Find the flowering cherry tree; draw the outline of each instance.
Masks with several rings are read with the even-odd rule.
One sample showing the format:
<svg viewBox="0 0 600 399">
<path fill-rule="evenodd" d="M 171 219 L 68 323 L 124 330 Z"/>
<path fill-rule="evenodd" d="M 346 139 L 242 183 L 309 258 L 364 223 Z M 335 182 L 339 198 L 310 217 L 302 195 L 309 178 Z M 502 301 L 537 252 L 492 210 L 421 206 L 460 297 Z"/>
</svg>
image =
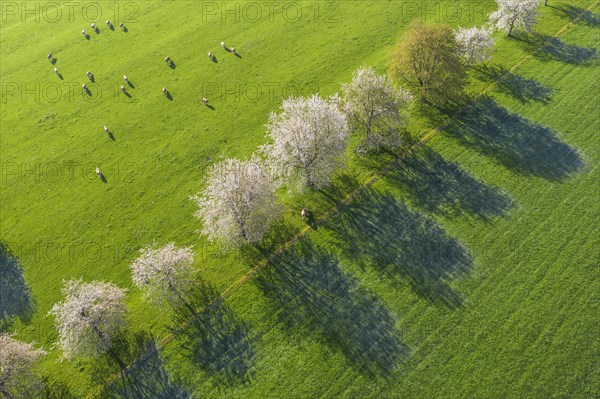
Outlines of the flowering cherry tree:
<svg viewBox="0 0 600 399">
<path fill-rule="evenodd" d="M 43 387 L 40 377 L 34 370 L 34 365 L 46 352 L 40 349 L 35 349 L 32 344 L 22 342 L 17 340 L 6 334 L 0 334 L 0 396 L 7 398 L 33 398 L 37 396 Z"/>
<path fill-rule="evenodd" d="M 125 291 L 111 283 L 101 282 L 95 282 L 85 283 L 81 280 L 71 280 L 66 282 L 62 291 L 65 297 L 64 301 L 54 305 L 50 313 L 55 316 L 59 337 L 59 343 L 67 359 L 71 359 L 76 356 L 95 357 L 107 352 L 119 362 L 118 357 L 112 350 L 113 338 L 126 324 L 125 317 L 126 309 L 124 303 Z"/>
<path fill-rule="evenodd" d="M 490 15 L 490 21 L 500 30 L 506 32 L 508 36 L 511 36 L 514 29 L 522 28 L 527 31 L 531 30 L 535 23 L 540 0 L 496 0 L 499 8 L 495 12 Z"/>
<path fill-rule="evenodd" d="M 132 277 L 135 286 L 145 291 L 147 298 L 158 306 L 166 305 L 173 306 L 178 306 L 186 302 L 187 295 L 193 289 L 195 284 L 193 263 L 194 255 L 191 247 L 177 248 L 174 243 L 169 243 L 164 246 L 156 249 L 151 247 L 147 247 L 140 250 L 141 255 L 131 263 Z"/>
<path fill-rule="evenodd" d="M 276 183 L 263 162 L 254 155 L 250 160 L 244 161 L 229 158 L 217 163 L 209 170 L 207 186 L 203 192 L 192 197 L 199 208 L 195 215 L 203 221 L 202 232 L 212 240 L 219 240 L 237 245 L 246 242 L 257 242 L 261 240 L 272 224 L 281 215 L 281 210 L 276 201 Z"/>
<path fill-rule="evenodd" d="M 293 97 L 285 99 L 281 107 L 281 112 L 271 114 L 267 127 L 267 131 L 272 143 L 262 147 L 277 175 L 293 185 L 321 188 L 329 184 L 332 173 L 343 164 L 342 157 L 347 146 L 348 129 L 346 116 L 339 108 L 340 97 L 333 97 L 327 100 L 315 95 L 309 98 Z"/>
<path fill-rule="evenodd" d="M 492 35 L 492 30 L 488 28 L 479 28 L 475 27 L 471 28 L 464 28 L 460 27 L 456 33 L 456 39 L 459 46 L 459 51 L 461 56 L 469 66 L 489 60 L 491 57 L 490 52 L 494 45 L 495 41 Z"/>
<path fill-rule="evenodd" d="M 400 131 L 407 123 L 407 110 L 414 99 L 409 92 L 403 89 L 395 88 L 390 79 L 386 76 L 379 75 L 371 68 L 361 68 L 354 72 L 352 83 L 342 85 L 342 109 L 347 115 L 351 128 L 364 131 L 365 139 L 360 147 L 367 151 L 381 149 L 394 149 L 401 145 Z"/>
</svg>

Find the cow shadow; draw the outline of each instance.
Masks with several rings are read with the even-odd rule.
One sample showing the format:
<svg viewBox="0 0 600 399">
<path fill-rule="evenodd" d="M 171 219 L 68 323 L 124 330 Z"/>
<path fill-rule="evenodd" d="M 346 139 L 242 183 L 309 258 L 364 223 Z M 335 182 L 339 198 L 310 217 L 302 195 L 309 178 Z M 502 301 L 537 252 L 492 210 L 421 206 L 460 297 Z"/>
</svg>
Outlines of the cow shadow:
<svg viewBox="0 0 600 399">
<path fill-rule="evenodd" d="M 341 256 L 355 262 L 362 268 L 371 268 L 381 273 L 392 282 L 397 283 L 408 284 L 418 296 L 434 304 L 454 309 L 461 306 L 464 302 L 461 294 L 453 289 L 449 283 L 470 273 L 472 266 L 472 260 L 466 249 L 455 239 L 448 235 L 440 225 L 420 213 L 412 211 L 389 194 L 384 194 L 372 189 L 368 189 L 338 213 L 327 227 L 330 231 L 335 245 L 339 248 Z"/>
<path fill-rule="evenodd" d="M 566 16 L 572 21 L 580 21 L 589 26 L 596 28 L 600 27 L 600 16 L 588 10 L 576 6 L 565 4 L 555 5 L 548 5 L 562 13 Z"/>
<path fill-rule="evenodd" d="M 173 97 L 170 92 L 167 91 L 165 94 L 166 98 L 170 101 L 173 101 Z"/>
<path fill-rule="evenodd" d="M 84 36 L 85 39 L 89 41 L 91 37 L 90 35 L 86 33 Z"/>
<path fill-rule="evenodd" d="M 172 379 L 166 371 L 163 360 L 154 340 L 145 334 L 140 334 L 135 339 L 135 354 L 139 357 L 121 377 L 121 378 L 108 385 L 102 392 L 102 398 L 119 399 L 144 399 L 148 398 L 159 399 L 187 399 L 191 397 L 191 393 L 186 390 L 181 383 Z"/>
<path fill-rule="evenodd" d="M 523 103 L 531 101 L 538 101 L 547 104 L 552 97 L 552 90 L 536 81 L 536 80 L 526 78 L 521 75 L 513 73 L 503 67 L 494 65 L 484 65 L 476 69 L 476 73 L 481 80 L 488 82 L 496 82 L 496 89 L 500 92 L 511 96 Z"/>
<path fill-rule="evenodd" d="M 359 372 L 372 377 L 388 377 L 409 354 L 409 348 L 401 341 L 399 332 L 395 328 L 396 318 L 375 295 L 360 287 L 356 279 L 347 275 L 341 270 L 338 260 L 321 248 L 315 246 L 306 239 L 300 239 L 290 248 L 274 258 L 267 272 L 260 275 L 255 281 L 258 286 L 271 301 L 279 321 L 287 328 L 298 332 L 299 336 L 309 335 L 320 341 L 333 350 L 342 354 L 351 366 Z"/>
<path fill-rule="evenodd" d="M 526 51 L 528 51 L 535 57 L 543 61 L 557 61 L 572 64 L 590 64 L 592 60 L 596 59 L 597 55 L 597 49 L 583 47 L 567 43 L 556 37 L 546 35 L 536 32 L 520 32 L 513 37 L 522 44 Z"/>
<path fill-rule="evenodd" d="M 200 368 L 210 376 L 215 387 L 222 388 L 237 384 L 243 384 L 251 381 L 255 356 L 252 341 L 248 327 L 221 298 L 216 287 L 204 282 L 199 282 L 194 292 L 190 293 L 186 299 L 192 308 L 197 310 L 193 317 L 187 307 L 179 307 L 174 310 L 175 326 L 172 331 L 178 336 L 178 341 L 181 350 L 192 363 Z"/>
<path fill-rule="evenodd" d="M 168 64 L 169 67 L 174 70 L 175 68 L 176 70 L 176 65 L 174 61 L 172 59 Z"/>
<path fill-rule="evenodd" d="M 534 175 L 550 180 L 561 180 L 583 168 L 584 163 L 576 149 L 560 141 L 556 133 L 549 127 L 535 123 L 516 114 L 511 113 L 492 99 L 488 97 L 478 101 L 464 110 L 459 117 L 454 120 L 446 130 L 449 135 L 455 138 L 464 145 L 474 147 L 483 154 L 492 157 L 507 168 L 525 175 Z"/>
<path fill-rule="evenodd" d="M 34 302 L 32 298 L 31 291 L 24 278 L 21 265 L 18 259 L 12 252 L 6 243 L 0 241 L 0 332 L 9 327 L 15 319 L 20 319 L 25 322 L 30 321 L 34 308 Z"/>
<path fill-rule="evenodd" d="M 455 163 L 449 161 L 429 147 L 424 147 L 415 154 L 409 156 L 397 162 L 397 166 L 384 175 L 385 179 L 406 193 L 412 200 L 415 206 L 424 211 L 449 216 L 471 215 L 486 220 L 503 215 L 514 205 L 512 199 L 500 188 L 488 185 L 474 177 Z"/>
</svg>

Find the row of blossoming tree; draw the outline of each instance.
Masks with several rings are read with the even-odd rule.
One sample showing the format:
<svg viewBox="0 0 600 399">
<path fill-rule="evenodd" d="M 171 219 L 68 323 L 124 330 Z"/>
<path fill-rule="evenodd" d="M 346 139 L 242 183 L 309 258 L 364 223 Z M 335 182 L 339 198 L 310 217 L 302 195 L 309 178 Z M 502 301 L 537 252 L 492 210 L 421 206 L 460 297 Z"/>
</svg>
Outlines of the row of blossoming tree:
<svg viewBox="0 0 600 399">
<path fill-rule="evenodd" d="M 341 94 L 324 99 L 316 95 L 307 98 L 295 97 L 284 100 L 279 112 L 271 114 L 266 128 L 269 141 L 247 160 L 225 159 L 213 165 L 209 171 L 204 191 L 193 197 L 198 207 L 197 215 L 202 221 L 202 232 L 211 240 L 236 245 L 259 242 L 282 213 L 282 207 L 277 200 L 276 190 L 282 182 L 295 190 L 324 188 L 330 183 L 332 175 L 343 165 L 350 134 L 362 135 L 356 151 L 360 154 L 397 149 L 404 145 L 403 132 L 408 121 L 409 110 L 414 98 L 433 104 L 455 99 L 463 90 L 467 67 L 488 60 L 494 44 L 493 31 L 495 27 L 511 36 L 515 29 L 531 30 L 535 21 L 540 0 L 496 0 L 500 8 L 489 16 L 490 24 L 484 27 L 460 28 L 455 32 L 445 25 L 425 25 L 415 21 L 399 41 L 393 53 L 389 76 L 380 75 L 370 68 L 362 68 L 356 71 L 351 82 L 341 86 Z M 125 291 L 110 282 L 66 281 L 63 291 L 64 299 L 53 307 L 50 313 L 55 317 L 60 346 L 66 359 L 110 356 L 123 370 L 126 366 L 114 346 L 115 340 L 126 327 Z M 159 308 L 165 308 L 197 324 L 198 305 L 206 305 L 218 298 L 219 294 L 199 277 L 194 267 L 194 255 L 191 247 L 180 248 L 170 243 L 160 248 L 145 247 L 131 265 L 132 278 L 135 286 L 143 290 L 147 299 Z M 36 397 L 42 388 L 41 378 L 35 371 L 34 365 L 45 352 L 6 334 L 0 334 L 0 392 L 5 397 Z"/>
</svg>

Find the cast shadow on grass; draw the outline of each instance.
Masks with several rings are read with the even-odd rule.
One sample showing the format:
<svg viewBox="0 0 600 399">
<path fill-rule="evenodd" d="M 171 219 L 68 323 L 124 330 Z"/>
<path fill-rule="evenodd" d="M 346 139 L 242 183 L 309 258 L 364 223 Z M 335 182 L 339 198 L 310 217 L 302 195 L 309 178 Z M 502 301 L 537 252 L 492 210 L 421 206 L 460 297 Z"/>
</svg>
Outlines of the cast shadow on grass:
<svg viewBox="0 0 600 399">
<path fill-rule="evenodd" d="M 155 340 L 141 333 L 137 338 L 137 352 L 143 353 L 143 358 L 126 372 L 125 377 L 115 381 L 103 390 L 102 398 L 119 399 L 144 399 L 148 398 L 159 399 L 183 399 L 192 398 L 192 395 L 179 383 L 172 380 L 168 374 L 165 368 L 158 349 Z"/>
<path fill-rule="evenodd" d="M 588 10 L 576 6 L 563 4 L 556 5 L 558 6 L 550 5 L 549 6 L 561 12 L 565 15 L 572 21 L 580 21 L 589 26 L 596 28 L 600 27 L 600 16 L 599 16 Z"/>
<path fill-rule="evenodd" d="M 513 205 L 511 198 L 502 190 L 496 187 L 490 186 L 478 180 L 455 163 L 448 161 L 432 149 L 426 146 L 416 153 L 398 162 L 396 167 L 384 176 L 390 183 L 406 192 L 412 199 L 417 207 L 423 211 L 436 213 L 448 216 L 472 215 L 484 220 L 488 220 L 506 213 Z"/>
<path fill-rule="evenodd" d="M 512 96 L 521 102 L 525 103 L 531 101 L 538 101 L 547 104 L 552 96 L 552 91 L 548 88 L 535 80 L 526 78 L 520 75 L 511 72 L 503 67 L 494 65 L 486 65 L 476 68 L 477 74 L 480 79 L 487 82 L 497 82 L 497 90 L 502 93 Z"/>
<path fill-rule="evenodd" d="M 597 57 L 597 53 L 596 49 L 583 47 L 567 43 L 558 38 L 534 32 L 527 33 L 523 32 L 512 36 L 517 40 L 535 57 L 543 61 L 557 61 L 572 64 L 588 64 Z"/>
<path fill-rule="evenodd" d="M 510 112 L 490 98 L 484 98 L 466 109 L 446 130 L 449 135 L 458 139 L 463 145 L 475 147 L 483 154 L 494 158 L 507 168 L 525 175 L 534 175 L 550 180 L 561 180 L 583 168 L 584 163 L 576 149 L 562 142 L 554 131 L 549 127 L 535 123 L 518 115 Z"/>
<path fill-rule="evenodd" d="M 359 198 L 334 217 L 329 225 L 335 245 L 340 249 L 341 256 L 353 261 L 363 268 L 373 268 L 395 283 L 407 283 L 418 296 L 435 304 L 454 309 L 464 304 L 462 296 L 449 285 L 450 281 L 468 275 L 472 266 L 472 261 L 466 249 L 456 240 L 448 235 L 437 223 L 417 212 L 413 212 L 389 194 L 383 194 L 373 189 L 369 189 L 362 193 Z"/>
<path fill-rule="evenodd" d="M 10 326 L 17 317 L 25 322 L 29 321 L 34 309 L 34 303 L 31 295 L 31 291 L 24 279 L 22 268 L 17 257 L 12 252 L 6 243 L 0 241 L 0 331 L 2 331 Z"/>
<path fill-rule="evenodd" d="M 182 351 L 191 361 L 209 375 L 215 387 L 220 388 L 227 388 L 237 384 L 245 384 L 251 380 L 254 360 L 255 356 L 248 327 L 220 297 L 217 288 L 207 283 L 201 283 L 198 290 L 187 298 L 194 309 L 202 309 L 192 317 L 188 308 L 182 307 L 174 311 L 175 327 L 173 331 L 178 337 L 178 342 Z"/>
<path fill-rule="evenodd" d="M 78 399 L 78 397 L 73 394 L 65 383 L 58 380 L 45 377 L 43 380 L 44 387 L 40 396 L 41 399 Z"/>
<path fill-rule="evenodd" d="M 337 259 L 322 249 L 315 246 L 307 239 L 300 239 L 288 250 L 280 254 L 273 260 L 267 273 L 261 274 L 255 281 L 262 291 L 273 303 L 278 312 L 279 321 L 287 328 L 297 329 L 304 335 L 310 335 L 323 342 L 332 349 L 340 352 L 356 370 L 372 377 L 388 377 L 409 353 L 408 347 L 402 343 L 399 332 L 395 329 L 395 317 L 376 296 L 362 288 L 353 277 L 348 276 L 341 270 Z"/>
</svg>

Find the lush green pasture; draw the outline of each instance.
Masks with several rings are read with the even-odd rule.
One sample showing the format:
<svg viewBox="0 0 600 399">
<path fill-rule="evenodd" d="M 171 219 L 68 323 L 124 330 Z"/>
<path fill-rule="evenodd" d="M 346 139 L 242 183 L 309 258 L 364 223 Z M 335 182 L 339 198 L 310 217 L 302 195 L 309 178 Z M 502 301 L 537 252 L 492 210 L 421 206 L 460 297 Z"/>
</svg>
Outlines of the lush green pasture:
<svg viewBox="0 0 600 399">
<path fill-rule="evenodd" d="M 159 337 L 168 335 L 167 317 L 143 301 L 140 292 L 132 288 L 128 265 L 140 247 L 153 242 L 196 246 L 198 269 L 222 291 L 303 227 L 297 210 L 308 203 L 317 215 L 326 215 L 317 227 L 273 260 L 269 268 L 230 295 L 223 306 L 205 312 L 206 330 L 193 335 L 195 357 L 182 350 L 177 339 L 132 371 L 129 387 L 114 386 L 110 391 L 122 397 L 175 397 L 178 392 L 194 392 L 197 397 L 286 398 L 596 397 L 599 393 L 598 277 L 598 126 L 598 10 L 587 14 L 555 39 L 550 38 L 595 1 L 552 1 L 554 8 L 545 7 L 534 35 L 512 39 L 499 38 L 493 66 L 472 71 L 469 92 L 474 95 L 498 83 L 413 156 L 399 161 L 383 158 L 352 160 L 328 192 L 281 197 L 289 205 L 284 224 L 258 250 L 222 251 L 201 239 L 189 196 L 201 189 L 205 167 L 221 156 L 247 156 L 264 141 L 263 126 L 268 116 L 288 94 L 332 93 L 361 64 L 385 70 L 390 47 L 416 11 L 403 2 L 339 2 L 335 9 L 321 3 L 300 2 L 304 17 L 295 23 L 293 12 L 270 14 L 266 5 L 258 22 L 243 3 L 230 3 L 240 14 L 213 15 L 215 2 L 138 2 L 123 12 L 137 11 L 126 32 L 109 30 L 102 22 L 114 13 L 114 3 L 105 3 L 97 35 L 80 16 L 55 22 L 9 17 L 2 23 L 1 218 L 1 238 L 18 258 L 33 303 L 14 302 L 15 313 L 33 309 L 29 318 L 10 327 L 22 340 L 34 340 L 50 349 L 56 338 L 48 310 L 60 297 L 61 280 L 75 277 L 109 280 L 127 288 L 132 331 L 147 330 Z M 54 349 L 39 368 L 77 398 L 93 392 L 114 371 L 84 363 L 56 363 L 61 353 Z M 477 25 L 493 7 L 493 1 L 459 2 L 460 19 L 452 16 L 447 1 L 427 17 L 456 25 Z M 448 120 L 446 116 L 417 111 L 410 130 L 416 138 Z M 79 94 L 87 69 L 95 74 L 91 97 Z M 132 80 L 131 100 L 117 91 L 124 73 Z M 53 49 L 63 80 L 58 79 L 44 55 Z M 219 48 L 221 39 L 237 48 L 241 59 Z M 344 199 L 374 175 L 378 179 L 351 199 Z M 99 181 L 92 170 L 99 164 L 108 182 Z M 200 96 L 208 96 L 215 110 L 200 105 Z M 104 122 L 114 131 L 114 141 L 102 132 Z M 167 54 L 176 62 L 173 70 L 162 61 Z M 172 102 L 161 94 L 163 85 L 172 93 Z M 214 64 L 205 55 L 210 49 L 217 55 Z M 86 41 L 79 32 L 85 26 L 91 38 Z"/>
</svg>

